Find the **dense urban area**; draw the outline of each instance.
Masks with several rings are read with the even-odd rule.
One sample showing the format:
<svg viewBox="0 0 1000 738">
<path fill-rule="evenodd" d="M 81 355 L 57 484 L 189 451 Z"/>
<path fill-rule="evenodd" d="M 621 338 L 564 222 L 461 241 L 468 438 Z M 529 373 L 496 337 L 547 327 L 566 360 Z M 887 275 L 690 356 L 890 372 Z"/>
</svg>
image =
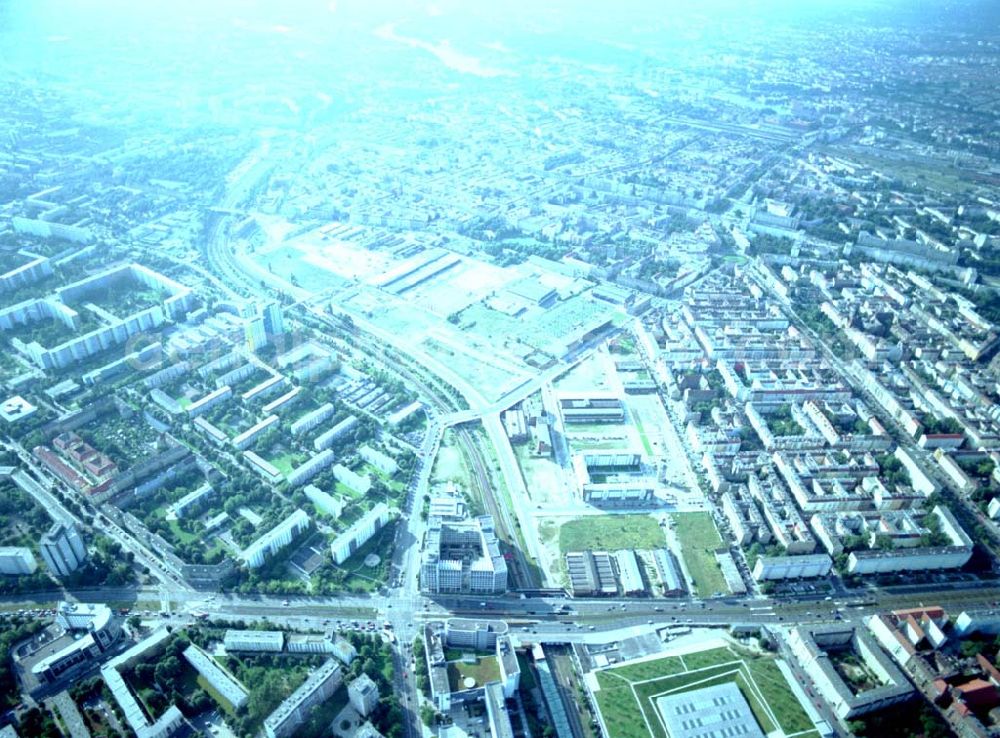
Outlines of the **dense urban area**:
<svg viewBox="0 0 1000 738">
<path fill-rule="evenodd" d="M 772 1 L 749 9 L 715 0 L 694 11 L 628 2 L 615 12 L 592 5 L 531 8 L 514 24 L 510 8 L 401 4 L 395 17 L 383 10 L 180 2 L 168 15 L 137 3 L 0 2 L 0 524 L 0 738 L 320 738 L 940 738 L 1000 736 L 1000 16 L 990 2 L 854 2 L 835 9 Z"/>
</svg>

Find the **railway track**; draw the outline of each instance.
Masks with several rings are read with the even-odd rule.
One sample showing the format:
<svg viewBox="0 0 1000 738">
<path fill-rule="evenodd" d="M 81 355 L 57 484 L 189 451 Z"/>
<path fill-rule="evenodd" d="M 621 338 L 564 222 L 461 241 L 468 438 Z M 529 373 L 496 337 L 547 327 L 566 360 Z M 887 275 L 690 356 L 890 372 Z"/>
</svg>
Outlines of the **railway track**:
<svg viewBox="0 0 1000 738">
<path fill-rule="evenodd" d="M 538 586 L 530 566 L 526 560 L 521 546 L 517 544 L 518 539 L 516 526 L 512 518 L 510 510 L 496 497 L 491 480 L 491 474 L 484 459 L 477 439 L 468 429 L 456 428 L 456 436 L 463 451 L 470 460 L 473 467 L 474 478 L 487 511 L 497 523 L 499 536 L 505 543 L 512 556 L 509 560 L 509 571 L 512 576 L 509 585 L 516 589 L 533 588 Z"/>
</svg>

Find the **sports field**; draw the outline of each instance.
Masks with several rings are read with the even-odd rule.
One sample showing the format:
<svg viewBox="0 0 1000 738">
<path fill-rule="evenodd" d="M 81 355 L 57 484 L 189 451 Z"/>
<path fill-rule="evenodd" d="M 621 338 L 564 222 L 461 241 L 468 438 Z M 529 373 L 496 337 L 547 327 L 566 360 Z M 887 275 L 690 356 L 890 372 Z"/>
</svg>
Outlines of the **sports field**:
<svg viewBox="0 0 1000 738">
<path fill-rule="evenodd" d="M 817 731 L 773 658 L 740 652 L 730 647 L 722 647 L 688 653 L 596 671 L 595 675 L 599 689 L 594 693 L 604 722 L 613 738 L 669 738 L 656 706 L 657 697 L 730 682 L 736 683 L 750 706 L 763 732 L 771 738 L 782 735 L 791 738 L 820 738 Z"/>
</svg>

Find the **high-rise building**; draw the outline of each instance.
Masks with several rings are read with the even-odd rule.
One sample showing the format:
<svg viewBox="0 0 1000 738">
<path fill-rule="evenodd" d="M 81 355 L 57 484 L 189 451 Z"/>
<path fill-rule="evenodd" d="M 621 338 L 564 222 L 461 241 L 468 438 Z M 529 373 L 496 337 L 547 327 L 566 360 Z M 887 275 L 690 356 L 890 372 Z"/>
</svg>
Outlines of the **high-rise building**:
<svg viewBox="0 0 1000 738">
<path fill-rule="evenodd" d="M 366 674 L 363 673 L 348 685 L 348 695 L 350 703 L 359 714 L 363 717 L 370 715 L 377 705 L 379 700 L 379 692 L 377 684 Z"/>
<path fill-rule="evenodd" d="M 334 562 L 339 565 L 349 558 L 390 521 L 390 513 L 388 507 L 383 503 L 378 503 L 373 508 L 337 537 L 331 544 L 331 551 Z"/>
<path fill-rule="evenodd" d="M 273 556 L 293 541 L 295 537 L 307 529 L 311 523 L 309 516 L 301 509 L 297 509 L 276 526 L 250 544 L 240 555 L 249 568 L 257 568 L 263 565 L 267 559 Z"/>
<path fill-rule="evenodd" d="M 265 326 L 265 321 L 263 317 L 255 317 L 248 320 L 244 326 L 244 334 L 247 347 L 250 351 L 255 352 L 264 347 L 267 342 L 267 334 Z"/>
<path fill-rule="evenodd" d="M 42 558 L 52 572 L 60 576 L 67 576 L 78 569 L 85 561 L 87 557 L 87 552 L 83 541 L 75 526 L 70 522 L 56 522 L 40 540 L 40 547 Z"/>
<path fill-rule="evenodd" d="M 285 333 L 284 332 L 283 312 L 281 306 L 278 302 L 271 302 L 263 306 L 261 313 L 263 319 L 265 331 L 268 338 Z"/>
</svg>

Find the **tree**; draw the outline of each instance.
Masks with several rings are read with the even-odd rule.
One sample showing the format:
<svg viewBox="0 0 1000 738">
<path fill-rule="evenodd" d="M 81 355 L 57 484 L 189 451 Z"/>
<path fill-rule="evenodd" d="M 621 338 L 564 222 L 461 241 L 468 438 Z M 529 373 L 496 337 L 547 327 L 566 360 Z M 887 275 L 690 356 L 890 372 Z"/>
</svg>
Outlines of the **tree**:
<svg viewBox="0 0 1000 738">
<path fill-rule="evenodd" d="M 165 688 L 169 688 L 170 684 L 182 671 L 182 666 L 179 660 L 176 656 L 170 655 L 166 657 L 155 667 L 154 674 L 155 682 Z"/>
<path fill-rule="evenodd" d="M 420 716 L 423 723 L 429 728 L 433 728 L 437 721 L 437 714 L 434 708 L 428 704 L 423 704 L 420 709 Z"/>
<path fill-rule="evenodd" d="M 963 657 L 968 658 L 973 658 L 982 653 L 985 649 L 987 644 L 985 642 L 974 640 L 964 640 L 960 646 L 960 652 Z"/>
<path fill-rule="evenodd" d="M 886 534 L 877 534 L 875 538 L 875 547 L 883 551 L 891 551 L 894 547 L 894 543 L 892 537 Z"/>
</svg>

